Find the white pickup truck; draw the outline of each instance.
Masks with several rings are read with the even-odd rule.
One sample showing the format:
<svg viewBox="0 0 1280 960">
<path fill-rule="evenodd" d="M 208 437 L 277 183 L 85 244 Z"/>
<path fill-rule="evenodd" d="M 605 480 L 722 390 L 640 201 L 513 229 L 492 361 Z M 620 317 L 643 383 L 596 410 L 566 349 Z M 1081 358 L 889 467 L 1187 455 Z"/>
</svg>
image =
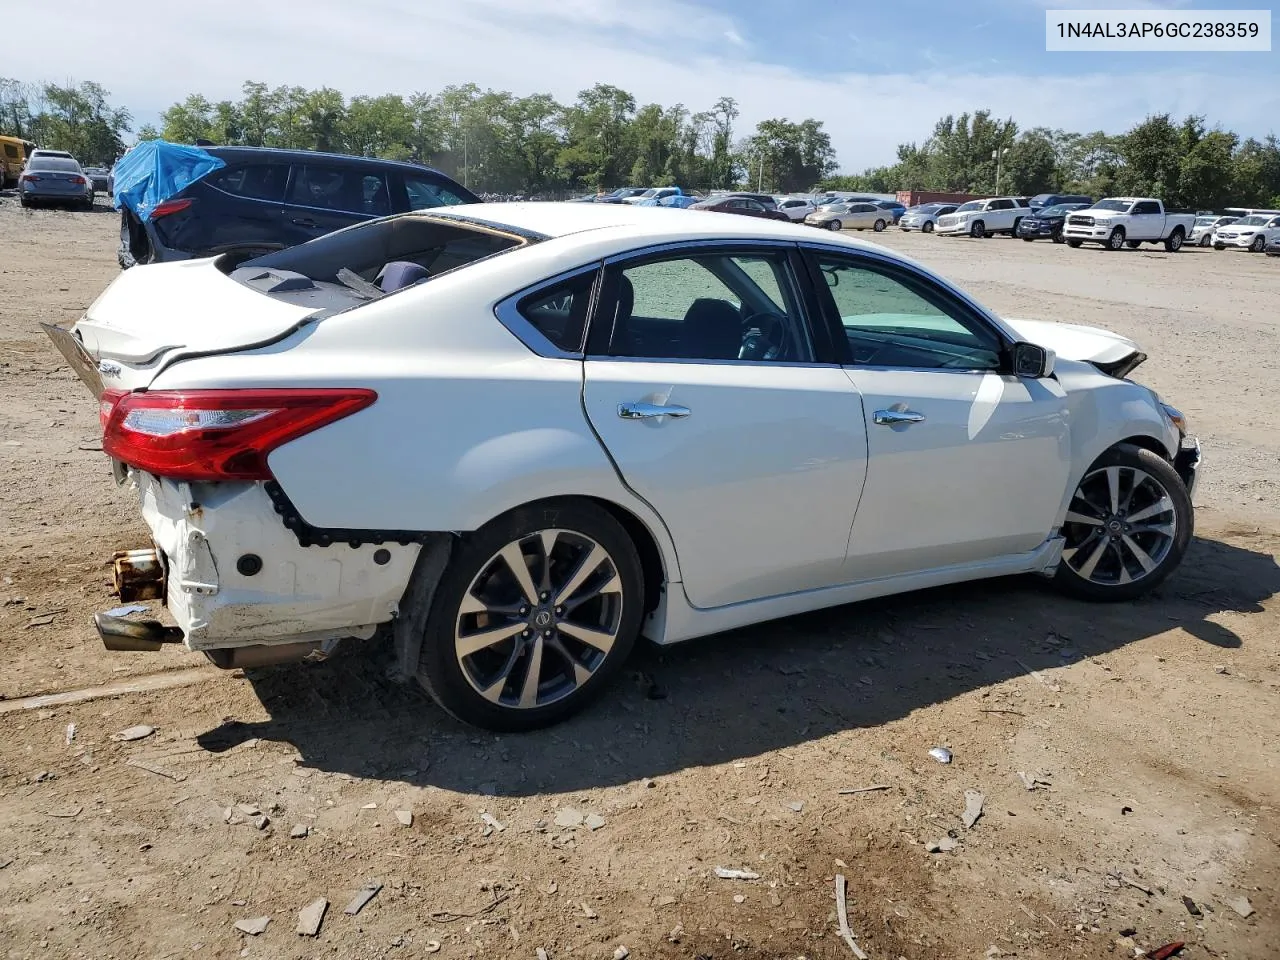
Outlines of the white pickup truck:
<svg viewBox="0 0 1280 960">
<path fill-rule="evenodd" d="M 1098 243 L 1112 250 L 1119 250 L 1126 246 L 1137 249 L 1142 243 L 1163 243 L 1168 252 L 1178 251 L 1191 233 L 1196 221 L 1195 214 L 1166 214 L 1162 201 L 1150 198 L 1117 197 L 1100 200 L 1090 208 L 1073 212 L 1066 217 L 1063 235 L 1069 247 L 1078 247 L 1083 243 Z"/>
<path fill-rule="evenodd" d="M 1028 200 L 1024 197 L 996 197 L 966 202 L 957 207 L 954 212 L 937 218 L 934 229 L 935 234 L 940 236 L 963 235 L 979 238 L 1004 232 L 1015 237 L 1019 221 L 1030 213 Z"/>
</svg>

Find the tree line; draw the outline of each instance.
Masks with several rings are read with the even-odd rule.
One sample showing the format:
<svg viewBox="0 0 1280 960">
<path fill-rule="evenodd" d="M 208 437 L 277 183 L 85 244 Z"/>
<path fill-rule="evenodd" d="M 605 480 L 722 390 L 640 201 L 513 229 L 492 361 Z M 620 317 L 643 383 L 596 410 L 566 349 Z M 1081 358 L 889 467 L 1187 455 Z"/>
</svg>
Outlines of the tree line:
<svg viewBox="0 0 1280 960">
<path fill-rule="evenodd" d="M 1174 208 L 1219 209 L 1228 205 L 1280 207 L 1280 144 L 1274 134 L 1261 140 L 1206 126 L 1205 117 L 1191 115 L 1178 123 L 1168 114 L 1152 115 L 1122 134 L 1080 133 L 1042 127 L 1021 130 L 1012 118 L 999 120 L 986 110 L 942 117 L 924 141 L 899 144 L 895 163 L 839 177 L 836 153 L 821 120 L 766 119 L 749 132 L 738 130 L 739 106 L 732 97 L 721 97 L 705 110 L 638 102 L 632 94 L 616 86 L 598 83 L 564 105 L 545 92 L 522 96 L 469 84 L 450 86 L 438 92 L 347 97 L 333 88 L 274 87 L 251 81 L 243 84 L 239 99 L 213 102 L 197 92 L 166 109 L 158 127 L 142 126 L 136 138 L 320 150 L 420 161 L 440 168 L 480 193 L 553 195 L 630 185 L 676 185 L 695 191 L 747 187 L 775 192 L 839 189 L 884 193 L 907 189 L 988 194 L 1084 193 L 1094 196 L 1133 194 L 1157 196 Z M 133 120 L 128 110 L 111 105 L 109 93 L 100 84 L 35 84 L 0 78 L 0 131 L 70 151 L 85 163 L 110 163 L 124 151 Z"/>
<path fill-rule="evenodd" d="M 1084 134 L 1038 126 L 1021 132 L 1013 119 L 995 120 L 987 110 L 940 118 L 927 140 L 899 145 L 895 164 L 870 169 L 859 175 L 828 178 L 822 184 L 825 188 L 871 191 L 910 189 L 1032 196 L 1044 192 L 1083 193 L 1094 197 L 1129 195 L 1158 197 L 1172 208 L 1220 210 L 1227 206 L 1280 208 L 1280 144 L 1274 134 L 1260 140 L 1220 129 L 1208 129 L 1202 116 L 1189 116 L 1177 123 L 1169 113 L 1150 116 L 1120 135 L 1100 131 Z"/>
</svg>

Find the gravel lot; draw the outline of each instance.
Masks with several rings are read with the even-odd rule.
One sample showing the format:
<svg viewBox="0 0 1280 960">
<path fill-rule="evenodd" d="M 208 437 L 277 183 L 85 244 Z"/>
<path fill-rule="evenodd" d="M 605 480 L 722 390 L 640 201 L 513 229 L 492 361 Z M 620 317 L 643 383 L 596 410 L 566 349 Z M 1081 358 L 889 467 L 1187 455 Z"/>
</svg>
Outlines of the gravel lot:
<svg viewBox="0 0 1280 960">
<path fill-rule="evenodd" d="M 116 274 L 114 214 L 24 210 L 0 198 L 0 722 L 0 955 L 7 957 L 494 957 L 611 958 L 624 945 L 633 957 L 853 957 L 837 933 L 833 876 L 848 877 L 850 927 L 873 959 L 1134 957 L 1133 948 L 1186 940 L 1185 957 L 1266 958 L 1280 951 L 1279 635 L 1280 435 L 1274 420 L 1280 384 L 1279 259 L 1214 250 L 1108 252 L 1002 239 L 978 241 L 891 232 L 876 238 L 945 273 L 1002 313 L 1109 326 L 1140 341 L 1152 357 L 1136 375 L 1186 412 L 1207 449 L 1195 541 L 1180 572 L 1145 602 L 1104 608 L 1071 602 L 1023 579 L 970 585 L 807 615 L 636 657 L 626 681 L 586 715 L 539 735 L 498 737 L 456 725 L 416 691 L 388 683 L 379 655 L 228 675 L 190 654 L 106 654 L 91 631 L 90 614 L 112 605 L 105 562 L 113 549 L 146 543 L 132 501 L 113 486 L 100 447 L 95 405 L 35 324 L 73 321 Z M 21 697 L 140 679 L 174 686 L 41 707 Z M 299 911 L 321 896 L 331 904 L 315 940 L 295 934 Z M 384 886 L 356 917 L 342 910 L 370 878 Z M 963 826 L 966 790 L 985 794 L 982 819 Z M 237 931 L 237 920 L 271 918 L 258 937 Z M 759 880 L 717 879 L 715 867 L 751 870 Z M 124 743 L 113 735 L 141 723 L 155 733 Z M 949 766 L 928 756 L 939 744 L 955 753 Z M 945 837 L 955 850 L 926 852 Z"/>
</svg>

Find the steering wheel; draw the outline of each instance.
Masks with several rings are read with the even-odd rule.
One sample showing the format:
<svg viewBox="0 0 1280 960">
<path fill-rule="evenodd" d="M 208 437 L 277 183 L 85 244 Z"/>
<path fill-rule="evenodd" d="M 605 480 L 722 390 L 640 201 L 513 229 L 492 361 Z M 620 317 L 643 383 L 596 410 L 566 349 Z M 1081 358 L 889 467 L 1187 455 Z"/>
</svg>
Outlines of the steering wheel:
<svg viewBox="0 0 1280 960">
<path fill-rule="evenodd" d="M 763 311 L 749 316 L 744 322 L 744 333 L 738 359 L 764 361 L 784 359 L 786 348 L 786 332 L 788 321 L 783 315 L 772 311 Z"/>
</svg>

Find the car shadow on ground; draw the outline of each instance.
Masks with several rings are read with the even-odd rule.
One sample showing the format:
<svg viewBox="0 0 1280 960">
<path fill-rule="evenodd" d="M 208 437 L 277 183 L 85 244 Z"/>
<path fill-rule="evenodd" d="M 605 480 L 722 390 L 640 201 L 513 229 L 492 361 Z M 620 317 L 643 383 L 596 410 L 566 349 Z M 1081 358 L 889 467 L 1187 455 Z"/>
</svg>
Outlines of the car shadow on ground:
<svg viewBox="0 0 1280 960">
<path fill-rule="evenodd" d="M 253 737 L 290 743 L 300 752 L 302 764 L 331 772 L 465 792 L 515 796 L 604 788 L 691 767 L 719 764 L 814 740 L 837 732 L 878 726 L 920 709 L 1015 677 L 1101 655 L 1177 627 L 1218 648 L 1240 648 L 1242 639 L 1212 618 L 1223 612 L 1256 612 L 1280 590 L 1280 566 L 1271 554 L 1197 537 L 1180 571 L 1155 593 L 1135 603 L 1099 605 L 1067 600 L 1033 577 L 959 585 L 801 615 L 663 649 L 647 645 L 635 653 L 622 679 L 591 708 L 558 726 L 531 734 L 498 736 L 462 725 L 438 709 L 415 685 L 401 686 L 387 679 L 390 657 L 384 653 L 361 654 L 311 666 L 297 665 L 246 672 L 272 719 L 262 722 L 228 721 L 196 738 L 204 749 L 220 752 Z"/>
</svg>

